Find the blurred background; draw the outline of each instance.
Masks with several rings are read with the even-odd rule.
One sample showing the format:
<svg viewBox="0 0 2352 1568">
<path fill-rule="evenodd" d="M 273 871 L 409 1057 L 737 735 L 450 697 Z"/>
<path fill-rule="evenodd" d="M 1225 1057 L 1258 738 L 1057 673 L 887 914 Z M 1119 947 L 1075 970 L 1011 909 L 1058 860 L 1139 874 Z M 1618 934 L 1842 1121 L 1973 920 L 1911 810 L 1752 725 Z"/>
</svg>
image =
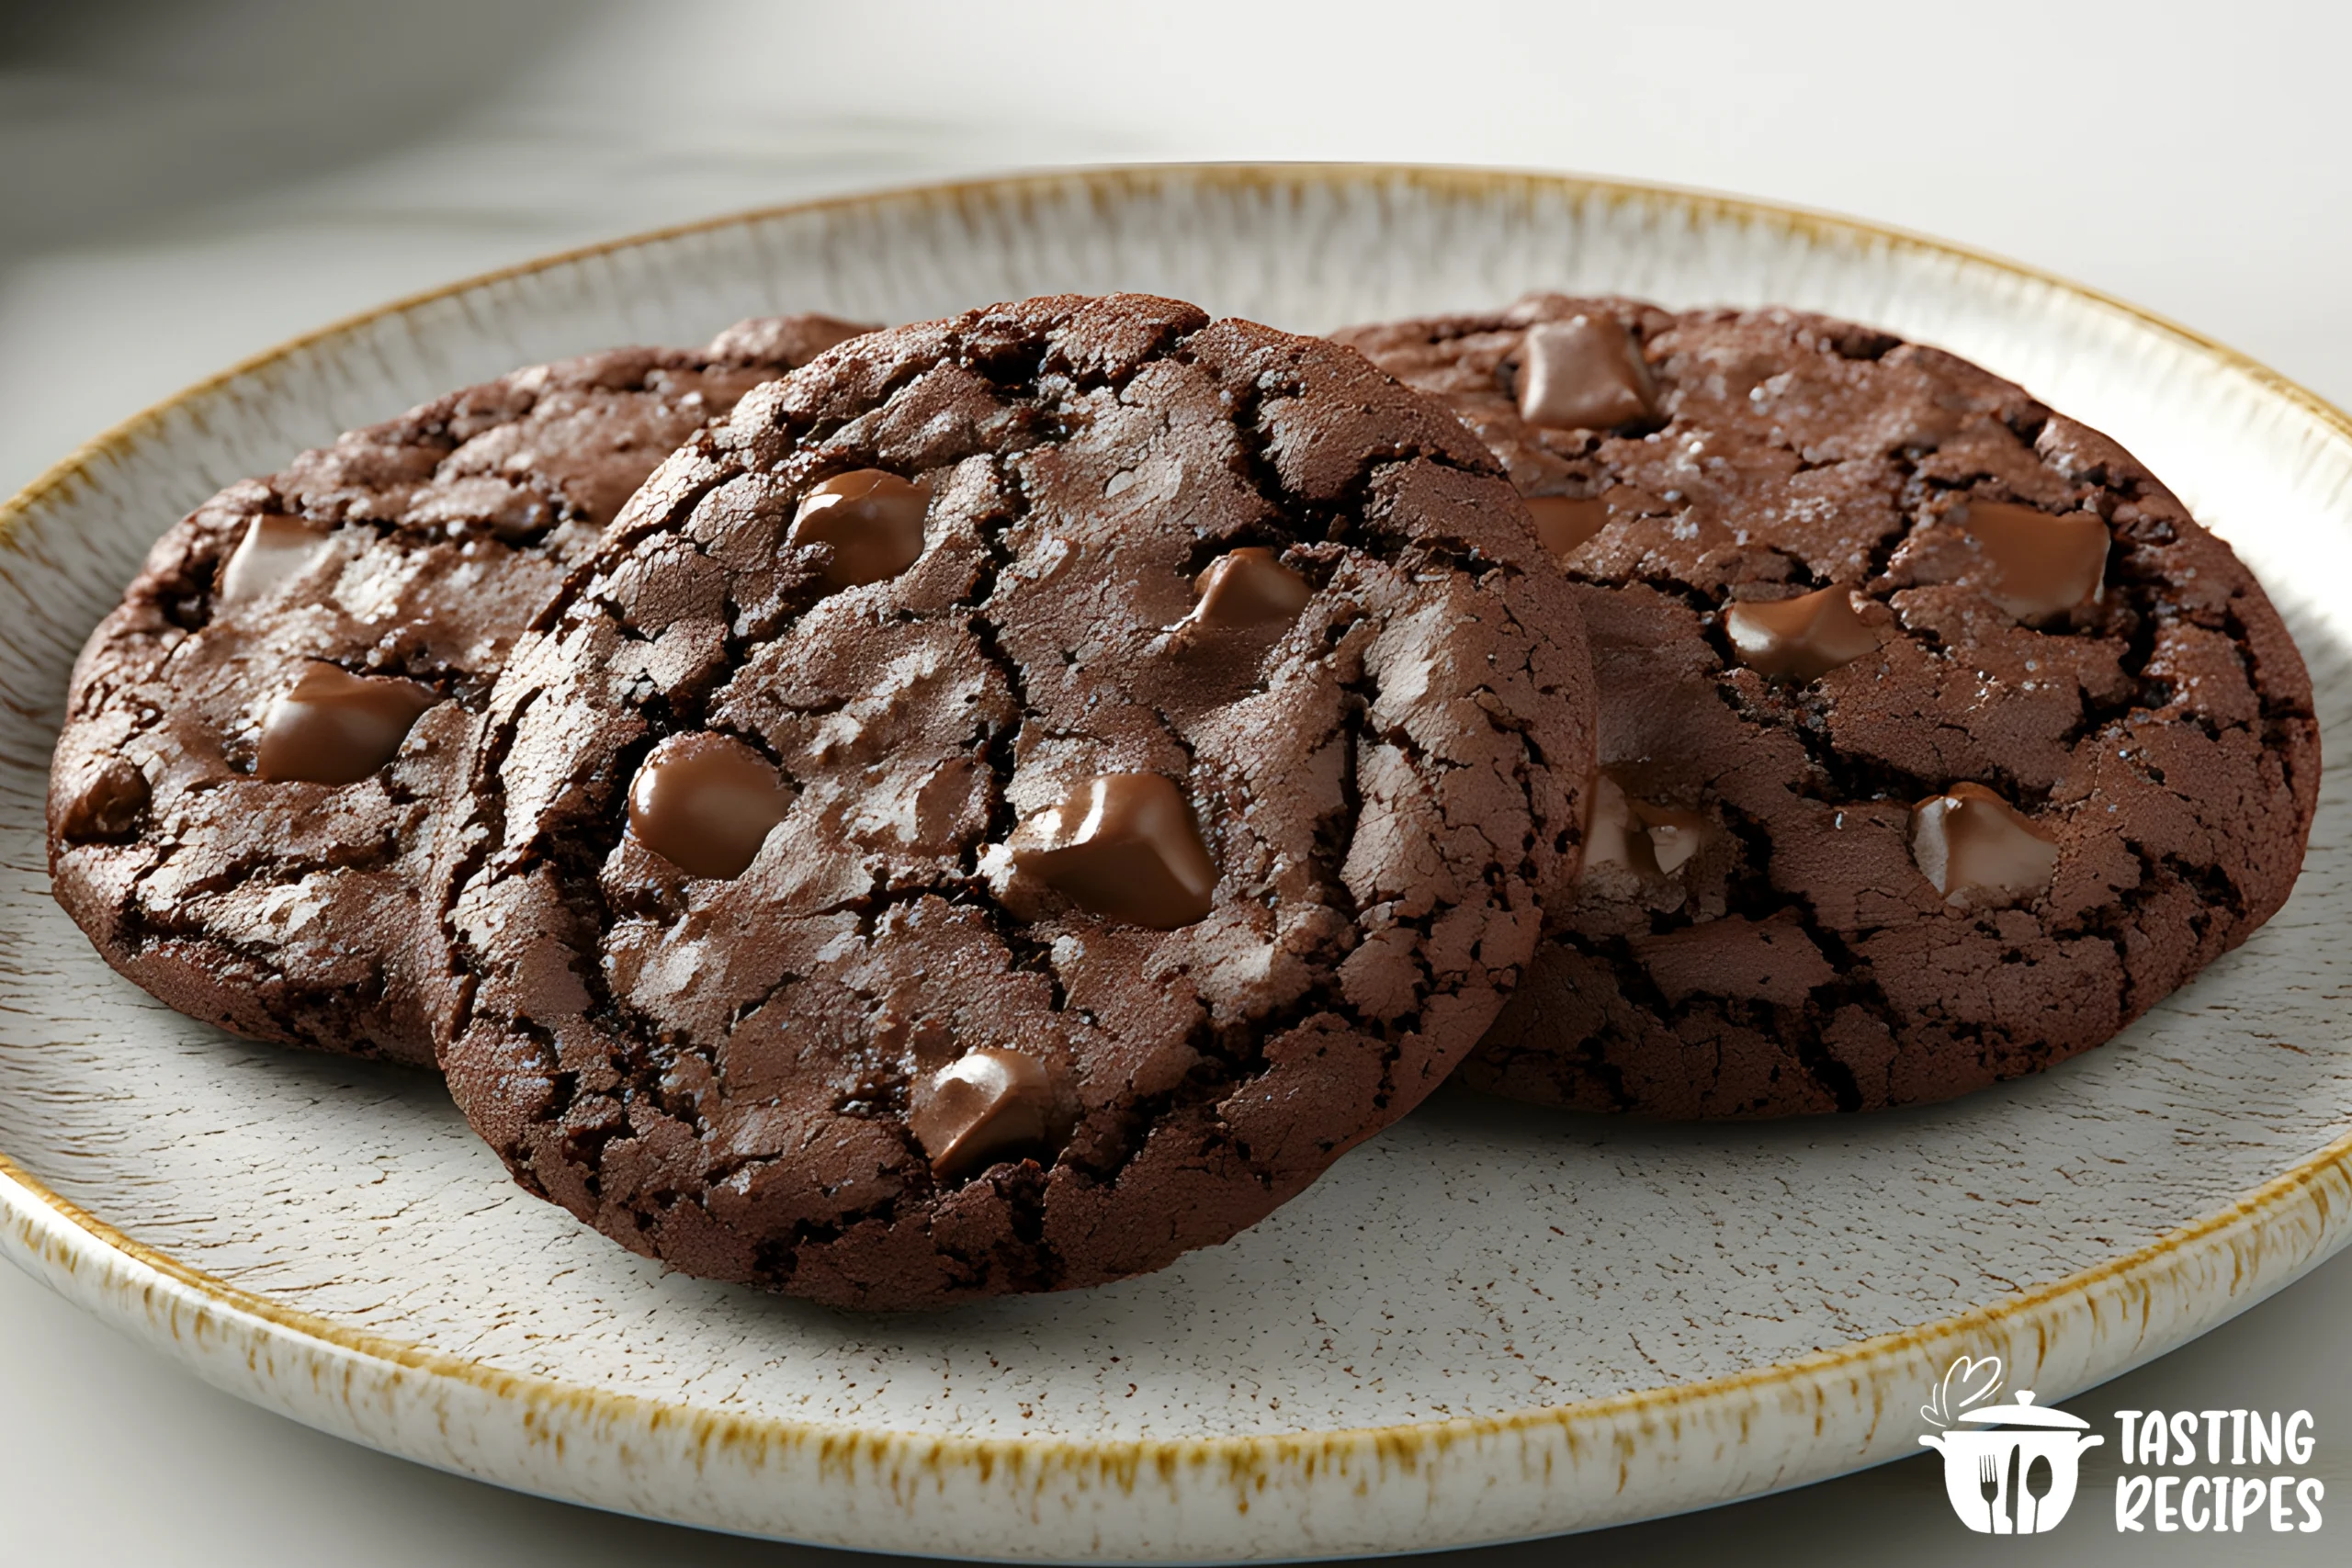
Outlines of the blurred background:
<svg viewBox="0 0 2352 1568">
<path fill-rule="evenodd" d="M 2252 354 L 2339 403 L 2352 403 L 2352 95 L 2344 90 L 2352 7 L 2248 0 L 2222 8 L 2165 3 L 1904 7 L 1877 4 L 1295 3 L 1210 0 L 1144 9 L 1063 0 L 815 4 L 743 0 L 0 0 L 0 494 L 146 403 L 302 330 L 457 276 L 634 230 L 873 186 L 1046 164 L 1176 159 L 1395 160 L 1556 168 L 1719 188 L 1858 214 L 2000 252 L 2119 294 Z M 862 1560 L 711 1539 L 515 1497 L 338 1444 L 218 1395 L 0 1269 L 0 1560 L 28 1562 L 796 1562 Z M 2343 1258 L 2203 1341 L 2096 1395 L 2099 1406 L 2312 1408 L 2336 1522 L 2316 1538 L 2205 1540 L 2092 1532 L 1997 1543 L 2002 1555 L 2084 1562 L 2346 1562 L 2352 1509 L 2352 1261 Z M 1464 1555 L 1477 1562 L 1671 1561 L 1736 1551 L 1744 1562 L 1975 1562 L 1992 1551 L 1949 1519 L 1925 1458 L 1790 1495 L 1560 1544 Z"/>
</svg>

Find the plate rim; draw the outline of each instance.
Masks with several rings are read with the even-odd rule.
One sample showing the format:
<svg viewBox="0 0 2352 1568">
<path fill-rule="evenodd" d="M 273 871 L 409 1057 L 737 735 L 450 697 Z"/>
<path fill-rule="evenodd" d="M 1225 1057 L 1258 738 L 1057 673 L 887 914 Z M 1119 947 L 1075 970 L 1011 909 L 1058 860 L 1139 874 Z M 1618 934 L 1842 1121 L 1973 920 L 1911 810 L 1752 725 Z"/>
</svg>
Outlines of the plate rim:
<svg viewBox="0 0 2352 1568">
<path fill-rule="evenodd" d="M 1844 1379 L 1848 1396 L 1887 1409 L 1890 1375 L 1917 1368 L 1924 1353 L 1992 1332 L 2051 1346 L 2064 1318 L 2120 1298 L 2135 1303 L 2143 1332 L 2161 1319 L 2196 1321 L 2197 1292 L 2181 1282 L 2220 1264 L 2228 1311 L 2195 1328 L 2192 1338 L 2295 1279 L 2352 1240 L 2352 1134 L 2346 1134 L 2212 1213 L 2131 1250 L 1989 1305 L 1727 1375 L 1487 1416 L 1283 1432 L 1130 1438 L 956 1435 L 774 1416 L 746 1416 L 490 1364 L 352 1326 L 245 1290 L 134 1238 L 60 1194 L 0 1150 L 0 1248 L 53 1289 L 90 1269 L 123 1304 L 167 1305 L 178 1338 L 180 1310 L 194 1309 L 198 1336 L 233 1326 L 258 1342 L 382 1367 L 395 1381 L 412 1373 L 458 1382 L 491 1398 L 688 1431 L 699 1441 L 771 1448 L 843 1440 L 911 1445 L 937 1461 L 989 1471 L 1024 1462 L 1129 1472 L 1146 1462 L 1259 1472 L 1309 1450 L 1367 1445 L 1408 1465 L 1456 1443 L 1555 1427 L 1569 1432 L 1675 1424 L 1747 1394 L 1796 1393 L 1817 1404 L 1828 1382 Z M 188 404 L 314 346 L 451 298 L 643 246 L 800 215 L 902 203 L 954 206 L 1073 193 L 1111 199 L 1178 185 L 1274 191 L 1338 185 L 1419 187 L 1439 195 L 1634 204 L 1833 242 L 1874 243 L 2023 278 L 2169 338 L 2296 408 L 2337 440 L 2352 446 L 2352 415 L 2290 378 L 2201 333 L 2108 293 L 1989 252 L 1857 217 L 1702 188 L 1537 170 L 1385 163 L 1235 162 L 1076 165 L 880 187 L 724 214 L 577 246 L 405 295 L 286 339 L 153 403 L 72 449 L 0 506 L 0 554 L 15 554 L 24 518 L 51 500 L 64 501 L 93 467 L 119 457 Z"/>
<path fill-rule="evenodd" d="M 28 1243 L 35 1240 L 28 1218 L 51 1218 L 121 1260 L 196 1295 L 204 1304 L 264 1329 L 310 1339 L 342 1354 L 460 1381 L 498 1396 L 522 1392 L 543 1401 L 647 1416 L 657 1426 L 686 1418 L 696 1432 L 730 1444 L 758 1438 L 797 1442 L 847 1435 L 915 1444 L 990 1463 L 1010 1463 L 1016 1455 L 1081 1456 L 1130 1463 L 1174 1456 L 1182 1462 L 1278 1446 L 1375 1440 L 1385 1449 L 1510 1434 L 1537 1427 L 1613 1422 L 1624 1416 L 1661 1415 L 1742 1393 L 1791 1384 L 1877 1363 L 1909 1362 L 1910 1353 L 1996 1325 L 2013 1336 L 2031 1317 L 2054 1318 L 2066 1308 L 2086 1303 L 2102 1284 L 2153 1291 L 2160 1276 L 2179 1271 L 2192 1249 L 2275 1255 L 2266 1237 L 2315 1213 L 2323 1227 L 2345 1203 L 2319 1190 L 2333 1176 L 2345 1193 L 2352 1193 L 2352 1133 L 2225 1207 L 2134 1249 L 2000 1303 L 1736 1373 L 1485 1416 L 1252 1435 L 1155 1438 L 961 1437 L 871 1426 L 722 1414 L 690 1403 L 623 1393 L 536 1373 L 501 1371 L 480 1361 L 347 1325 L 244 1290 L 140 1241 L 56 1192 L 6 1153 L 0 1151 L 0 1201 L 14 1189 L 36 1199 L 48 1215 L 26 1217 L 0 1208 Z M 2263 1295 L 2284 1286 L 2335 1248 L 2324 1243 L 2256 1287 Z M 76 1260 L 58 1259 L 71 1272 Z"/>
</svg>

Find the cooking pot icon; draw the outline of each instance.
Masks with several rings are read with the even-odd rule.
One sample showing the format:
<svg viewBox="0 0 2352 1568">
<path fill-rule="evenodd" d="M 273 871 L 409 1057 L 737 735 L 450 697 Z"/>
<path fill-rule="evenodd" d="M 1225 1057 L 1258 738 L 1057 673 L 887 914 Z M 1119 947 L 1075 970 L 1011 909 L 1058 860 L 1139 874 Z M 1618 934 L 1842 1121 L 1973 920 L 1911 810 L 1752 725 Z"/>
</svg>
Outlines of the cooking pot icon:
<svg viewBox="0 0 2352 1568">
<path fill-rule="evenodd" d="M 1977 1533 L 2037 1533 L 2053 1529 L 2064 1517 L 2077 1491 L 2079 1452 L 2105 1441 L 2102 1436 L 2087 1433 L 2088 1422 L 2058 1409 L 2032 1405 L 2033 1392 L 2020 1390 L 2012 1404 L 1981 1406 L 1960 1414 L 1960 1421 L 2009 1429 L 1956 1430 L 1920 1437 L 1920 1443 L 1943 1453 L 1947 1495 L 1960 1518 Z"/>
</svg>

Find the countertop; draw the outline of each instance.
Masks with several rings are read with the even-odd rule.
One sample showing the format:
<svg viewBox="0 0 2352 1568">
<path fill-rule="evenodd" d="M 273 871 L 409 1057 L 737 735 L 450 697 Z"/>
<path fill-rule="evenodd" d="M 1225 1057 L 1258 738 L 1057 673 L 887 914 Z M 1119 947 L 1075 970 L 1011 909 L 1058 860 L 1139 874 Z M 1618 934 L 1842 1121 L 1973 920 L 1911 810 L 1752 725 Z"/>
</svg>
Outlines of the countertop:
<svg viewBox="0 0 2352 1568">
<path fill-rule="evenodd" d="M 2352 102 L 2336 75 L 2352 40 L 2352 11 L 2282 5 L 2051 6 L 1958 15 L 1868 5 L 1355 5 L 1347 8 L 1215 0 L 1145 11 L 1068 3 L 994 6 L 418 0 L 395 7 L 277 0 L 90 0 L 0 19 L 0 494 L 145 403 L 287 336 L 388 298 L 574 243 L 745 207 L 931 177 L 1056 164 L 1198 158 L 1358 159 L 1515 164 L 1709 186 L 1867 216 L 2006 254 L 2134 300 L 2246 351 L 2338 402 L 2352 402 L 2352 318 L 2340 292 L 2352 263 Z M 19 1563 L 801 1563 L 852 1556 L 731 1540 L 514 1495 L 341 1443 L 233 1401 L 0 1269 L 0 1562 Z M 2352 1511 L 2352 1257 L 2341 1257 L 2197 1343 L 2068 1403 L 2101 1421 L 2113 1409 L 2311 1409 L 2331 1520 L 2317 1535 L 2213 1537 L 2114 1533 L 2096 1482 L 2062 1533 L 2030 1542 L 1970 1537 L 1948 1514 L 1929 1456 L 1773 1497 L 1576 1540 L 1456 1554 L 1463 1562 L 1686 1561 L 1966 1562 L 1996 1555 L 2083 1563 L 2345 1561 Z"/>
</svg>

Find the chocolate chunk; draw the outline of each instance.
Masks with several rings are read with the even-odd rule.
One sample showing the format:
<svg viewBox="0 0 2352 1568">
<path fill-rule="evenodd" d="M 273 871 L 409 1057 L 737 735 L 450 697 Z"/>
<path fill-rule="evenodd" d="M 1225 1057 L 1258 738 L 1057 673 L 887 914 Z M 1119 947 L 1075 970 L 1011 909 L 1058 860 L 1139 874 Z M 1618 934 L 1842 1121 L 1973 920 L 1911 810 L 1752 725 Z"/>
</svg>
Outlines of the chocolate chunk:
<svg viewBox="0 0 2352 1568">
<path fill-rule="evenodd" d="M 124 758 L 108 759 L 88 771 L 63 807 L 58 822 L 61 835 L 72 842 L 112 841 L 128 836 L 137 825 L 150 800 L 150 786 L 144 773 Z"/>
<path fill-rule="evenodd" d="M 1192 617 L 1195 623 L 1212 627 L 1237 628 L 1293 620 L 1310 600 L 1313 591 L 1304 577 L 1282 565 L 1272 550 L 1261 547 L 1242 547 L 1221 556 L 1196 577 L 1194 586 L 1199 598 Z"/>
<path fill-rule="evenodd" d="M 356 677 L 332 664 L 311 660 L 293 687 L 273 704 L 263 724 L 256 759 L 255 776 L 267 781 L 345 784 L 365 779 L 392 759 L 416 719 L 438 700 L 430 688 L 399 677 Z"/>
<path fill-rule="evenodd" d="M 2059 856 L 2055 840 L 1985 785 L 1962 782 L 1912 807 L 1911 849 L 1919 869 L 1949 901 L 1982 902 L 1988 896 L 2007 899 L 2030 898 L 2050 886 Z"/>
<path fill-rule="evenodd" d="M 1656 415 L 1652 378 L 1629 332 L 1611 317 L 1580 315 L 1563 321 L 1543 322 L 1530 328 L 1522 337 L 1517 383 L 1520 412 L 1530 423 L 1557 429 L 1608 429 Z"/>
<path fill-rule="evenodd" d="M 1210 909 L 1217 873 L 1203 842 L 1191 807 L 1171 780 L 1157 773 L 1117 773 L 1096 776 L 1074 787 L 1058 802 L 1023 821 L 1009 841 L 1015 865 L 1093 913 L 1156 930 L 1172 930 L 1204 919 Z"/>
<path fill-rule="evenodd" d="M 751 867 L 769 832 L 786 818 L 792 796 L 771 761 L 741 739 L 706 732 L 672 736 L 657 746 L 639 767 L 629 789 L 628 829 L 640 842 L 695 877 L 732 880 Z"/>
<path fill-rule="evenodd" d="M 1622 865 L 1643 878 L 1656 880 L 1672 876 L 1695 855 L 1704 840 L 1706 819 L 1698 813 L 1629 797 L 1615 782 L 1603 773 L 1596 778 L 1591 819 L 1587 834 L 1584 863 L 1588 869 L 1602 865 Z"/>
<path fill-rule="evenodd" d="M 1726 610 L 1723 622 L 1736 656 L 1745 665 L 1768 677 L 1807 682 L 1877 649 L 1877 638 L 1854 610 L 1849 591 L 1844 585 L 1834 586 L 1785 600 L 1736 602 Z"/>
<path fill-rule="evenodd" d="M 2060 516 L 2009 502 L 1971 502 L 1959 520 L 1962 530 L 1975 541 L 1995 570 L 1996 580 L 1986 590 L 1988 596 L 2018 620 L 2028 622 L 2061 615 L 2098 601 L 2110 539 L 2106 524 L 2096 513 L 2079 513 Z"/>
<path fill-rule="evenodd" d="M 259 598 L 309 567 L 325 543 L 323 536 L 293 517 L 272 513 L 255 516 L 222 570 L 215 597 L 219 604 L 229 604 Z"/>
<path fill-rule="evenodd" d="M 1607 502 L 1598 499 L 1581 499 L 1558 496 L 1525 497 L 1541 545 L 1555 558 L 1565 558 L 1599 533 L 1610 521 Z"/>
<path fill-rule="evenodd" d="M 930 1159 L 933 1174 L 943 1180 L 976 1174 L 1014 1151 L 1046 1152 L 1054 1099 L 1046 1067 L 1034 1057 L 1007 1049 L 975 1049 L 921 1082 L 913 1092 L 907 1123 Z"/>
<path fill-rule="evenodd" d="M 1698 813 L 1636 801 L 1634 813 L 1643 826 L 1659 875 L 1672 876 L 1697 852 L 1704 839 L 1706 828 L 1705 818 Z"/>
<path fill-rule="evenodd" d="M 788 537 L 794 545 L 830 547 L 821 572 L 827 584 L 838 588 L 859 586 L 893 578 L 911 566 L 922 554 L 928 488 L 881 469 L 865 468 L 839 475 L 812 487 L 799 503 Z"/>
</svg>

